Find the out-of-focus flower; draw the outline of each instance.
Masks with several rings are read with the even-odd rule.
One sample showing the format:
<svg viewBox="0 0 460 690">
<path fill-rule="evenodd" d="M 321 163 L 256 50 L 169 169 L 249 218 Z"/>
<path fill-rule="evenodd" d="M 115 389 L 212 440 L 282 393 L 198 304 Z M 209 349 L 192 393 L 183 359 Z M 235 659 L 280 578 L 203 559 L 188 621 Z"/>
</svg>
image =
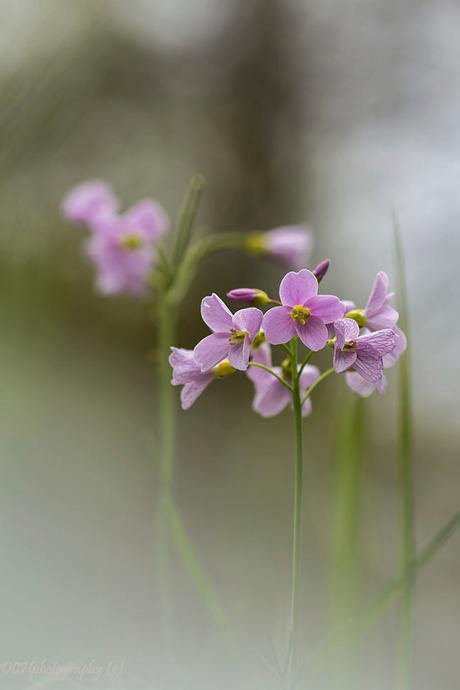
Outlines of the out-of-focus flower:
<svg viewBox="0 0 460 690">
<path fill-rule="evenodd" d="M 261 290 L 252 288 L 237 288 L 239 289 L 234 289 L 227 293 L 227 297 L 233 300 L 241 302 L 249 305 L 253 305 L 260 307 L 270 302 L 270 298 L 268 297 L 267 293 Z"/>
<path fill-rule="evenodd" d="M 118 201 L 109 186 L 103 180 L 92 180 L 81 184 L 71 189 L 65 197 L 62 204 L 62 212 L 64 216 L 69 222 L 84 225 L 91 228 L 91 225 L 101 213 L 115 214 L 118 209 Z"/>
<path fill-rule="evenodd" d="M 259 333 L 263 317 L 262 312 L 256 308 L 249 308 L 240 310 L 233 314 L 218 296 L 214 292 L 211 296 L 205 297 L 201 304 L 201 316 L 213 333 L 202 340 L 196 345 L 194 352 L 195 358 L 203 371 L 210 370 L 222 360 L 228 358 L 229 362 L 235 369 L 246 370 L 248 365 L 250 344 Z"/>
<path fill-rule="evenodd" d="M 247 238 L 246 243 L 246 247 L 251 253 L 268 255 L 286 267 L 295 270 L 299 270 L 308 264 L 313 244 L 313 234 L 310 228 L 305 225 L 294 225 L 281 227 L 262 233 L 250 233 Z"/>
<path fill-rule="evenodd" d="M 248 367 L 247 374 L 255 386 L 255 396 L 253 402 L 253 410 L 264 417 L 271 417 L 280 413 L 288 404 L 292 405 L 292 397 L 288 388 L 267 371 L 259 367 Z M 251 361 L 265 366 L 275 373 L 288 383 L 292 384 L 292 375 L 288 359 L 280 367 L 272 366 L 271 351 L 268 343 L 263 343 L 251 356 Z M 318 368 L 307 364 L 300 375 L 299 382 L 300 395 L 302 399 L 308 389 L 319 377 L 320 373 Z M 301 415 L 306 416 L 311 413 L 312 407 L 310 397 L 304 402 Z"/>
<path fill-rule="evenodd" d="M 195 361 L 193 351 L 181 348 L 171 347 L 172 352 L 169 358 L 169 361 L 173 369 L 172 385 L 182 385 L 183 387 L 180 394 L 182 409 L 187 410 L 215 378 L 224 378 L 237 371 L 226 361 L 221 362 L 211 370 L 203 373 L 199 364 Z"/>
<path fill-rule="evenodd" d="M 318 287 L 318 281 L 311 271 L 304 269 L 297 273 L 289 272 L 283 279 L 280 285 L 280 299 L 283 306 L 273 308 L 265 314 L 263 325 L 268 342 L 275 344 L 285 343 L 297 335 L 308 348 L 315 351 L 321 350 L 325 346 L 328 339 L 328 331 L 326 324 L 330 323 L 343 316 L 344 312 L 344 306 L 337 296 L 329 295 L 317 295 Z"/>
<path fill-rule="evenodd" d="M 125 294 L 139 296 L 145 294 L 148 288 L 148 282 L 156 261 L 156 244 L 169 227 L 169 219 L 163 208 L 156 201 L 147 199 L 140 201 L 122 215 L 117 213 L 118 201 L 108 185 L 102 181 L 97 180 L 84 183 L 72 189 L 65 198 L 62 205 L 63 215 L 71 222 L 84 225 L 91 232 L 90 237 L 85 246 L 85 252 L 95 266 L 97 274 L 96 289 L 104 295 Z"/>
<path fill-rule="evenodd" d="M 373 382 L 381 381 L 383 372 L 383 357 L 395 349 L 395 338 L 394 333 L 390 328 L 359 336 L 359 326 L 353 319 L 343 318 L 335 321 L 334 326 L 336 334 L 336 340 L 334 344 L 334 368 L 337 373 L 343 373 L 351 367 L 361 376 L 368 381 Z"/>
<path fill-rule="evenodd" d="M 92 222 L 92 233 L 85 247 L 87 255 L 95 265 L 97 273 L 96 286 L 99 291 L 106 295 L 123 293 L 140 296 L 148 290 L 148 281 L 156 262 L 156 244 L 168 228 L 169 223 L 166 213 L 156 201 L 144 200 L 139 202 L 124 214 L 101 213 Z"/>
</svg>

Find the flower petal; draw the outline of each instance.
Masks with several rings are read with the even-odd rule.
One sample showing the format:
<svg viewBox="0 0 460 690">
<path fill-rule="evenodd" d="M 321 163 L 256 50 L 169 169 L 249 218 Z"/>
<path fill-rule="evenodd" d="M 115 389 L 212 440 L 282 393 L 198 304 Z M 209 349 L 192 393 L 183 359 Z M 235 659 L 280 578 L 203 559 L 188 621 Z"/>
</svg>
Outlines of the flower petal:
<svg viewBox="0 0 460 690">
<path fill-rule="evenodd" d="M 203 375 L 199 364 L 195 360 L 193 351 L 182 348 L 171 347 L 172 352 L 169 358 L 169 362 L 173 369 L 173 376 L 172 385 L 181 385 L 187 383 L 191 377 L 198 375 L 201 376 Z"/>
<path fill-rule="evenodd" d="M 169 219 L 167 213 L 159 203 L 151 199 L 146 199 L 138 202 L 125 213 L 122 215 L 121 220 L 125 229 L 142 230 L 150 240 L 155 241 L 159 239 L 169 228 Z"/>
<path fill-rule="evenodd" d="M 204 321 L 212 331 L 221 332 L 229 333 L 233 325 L 233 315 L 231 312 L 221 299 L 214 293 L 212 295 L 204 298 L 201 303 L 201 315 Z"/>
<path fill-rule="evenodd" d="M 196 400 L 211 382 L 213 379 L 213 375 L 209 373 L 209 376 L 198 380 L 192 380 L 185 384 L 181 391 L 180 397 L 182 409 L 187 410 Z"/>
<path fill-rule="evenodd" d="M 229 334 L 225 333 L 213 333 L 200 341 L 196 346 L 194 350 L 194 355 L 195 359 L 200 366 L 202 371 L 207 371 L 211 369 L 228 356 L 230 346 L 229 339 Z"/>
<path fill-rule="evenodd" d="M 289 308 L 283 307 L 274 307 L 264 314 L 263 327 L 267 341 L 272 344 L 279 344 L 286 343 L 296 335 L 295 323 L 291 316 Z"/>
<path fill-rule="evenodd" d="M 359 327 L 357 323 L 352 319 L 346 318 L 342 318 L 334 321 L 334 327 L 337 339 L 337 343 L 340 349 L 344 349 L 345 341 L 350 340 L 356 340 L 359 335 Z"/>
<path fill-rule="evenodd" d="M 399 316 L 398 311 L 386 304 L 374 315 L 370 316 L 366 313 L 366 323 L 371 330 L 377 330 L 385 328 L 392 328 L 397 323 Z"/>
<path fill-rule="evenodd" d="M 311 315 L 306 323 L 303 325 L 295 321 L 295 330 L 306 347 L 314 351 L 318 351 L 324 348 L 328 339 L 328 329 L 321 319 L 313 315 Z"/>
<path fill-rule="evenodd" d="M 371 317 L 377 313 L 385 303 L 386 293 L 388 287 L 389 281 L 387 274 L 381 270 L 377 275 L 369 298 L 365 310 L 367 317 Z"/>
<path fill-rule="evenodd" d="M 382 378 L 383 366 L 382 357 L 370 355 L 368 356 L 358 356 L 352 367 L 364 378 L 369 381 L 378 382 Z"/>
<path fill-rule="evenodd" d="M 377 384 L 366 380 L 359 375 L 355 370 L 351 372 L 346 372 L 345 376 L 348 387 L 354 392 L 358 394 L 363 397 L 369 397 L 376 389 Z"/>
<path fill-rule="evenodd" d="M 394 333 L 395 337 L 395 347 L 393 351 L 384 356 L 383 360 L 384 368 L 388 368 L 394 365 L 406 349 L 407 345 L 407 340 L 405 335 L 401 329 L 397 326 L 393 326 L 392 329 Z"/>
<path fill-rule="evenodd" d="M 307 391 L 310 386 L 319 378 L 320 374 L 318 367 L 311 365 L 307 364 L 304 368 L 300 376 L 299 383 L 301 397 L 303 397 Z"/>
<path fill-rule="evenodd" d="M 311 230 L 308 226 L 302 225 L 295 226 L 287 226 L 274 229 L 264 233 L 263 237 L 269 254 L 289 268 L 296 270 L 303 269 L 308 263 L 308 259 L 312 249 L 313 239 Z"/>
<path fill-rule="evenodd" d="M 251 307 L 249 308 L 241 309 L 234 314 L 233 319 L 233 327 L 240 331 L 249 331 L 251 342 L 258 333 L 259 333 L 263 318 L 263 312 L 257 308 Z"/>
<path fill-rule="evenodd" d="M 262 417 L 272 417 L 280 413 L 290 401 L 291 397 L 289 390 L 273 377 L 269 377 L 272 379 L 264 385 L 257 387 L 252 406 L 255 412 L 259 413 Z"/>
<path fill-rule="evenodd" d="M 250 351 L 250 341 L 249 336 L 245 335 L 242 343 L 234 344 L 230 344 L 230 347 L 228 351 L 228 359 L 231 365 L 236 369 L 244 371 L 248 368 L 249 355 Z"/>
<path fill-rule="evenodd" d="M 394 331 L 391 329 L 383 329 L 360 337 L 356 339 L 357 345 L 357 350 L 360 355 L 373 354 L 377 354 L 382 357 L 394 350 L 396 344 Z"/>
<path fill-rule="evenodd" d="M 109 186 L 104 182 L 100 180 L 92 180 L 77 186 L 70 190 L 64 199 L 62 205 L 62 211 L 65 218 L 71 222 L 86 225 L 90 225 L 96 217 L 103 211 L 109 211 L 114 214 L 118 207 L 118 202 Z"/>
<path fill-rule="evenodd" d="M 316 276 L 310 271 L 306 269 L 303 269 L 298 272 L 288 272 L 281 282 L 279 292 L 281 301 L 283 305 L 292 307 L 298 305 L 303 305 L 311 298 L 317 294 L 318 288 L 318 284 Z"/>
<path fill-rule="evenodd" d="M 272 361 L 270 344 L 265 341 L 257 348 L 251 347 L 250 352 L 250 361 L 261 364 L 269 368 L 272 366 Z M 273 378 L 269 373 L 259 367 L 249 366 L 247 370 L 247 377 L 255 384 L 265 381 L 270 377 Z"/>
<path fill-rule="evenodd" d="M 320 318 L 325 324 L 334 322 L 336 320 L 344 316 L 345 312 L 345 307 L 338 297 L 331 295 L 316 295 L 308 300 L 306 305 L 310 310 L 312 314 Z"/>
<path fill-rule="evenodd" d="M 356 352 L 351 350 L 341 350 L 338 344 L 338 341 L 335 341 L 334 352 L 333 365 L 336 373 L 342 373 L 348 369 L 353 366 L 356 360 L 357 356 Z"/>
<path fill-rule="evenodd" d="M 302 407 L 302 417 L 305 417 L 311 414 L 312 408 L 312 403 L 311 398 L 308 398 L 304 403 Z"/>
</svg>

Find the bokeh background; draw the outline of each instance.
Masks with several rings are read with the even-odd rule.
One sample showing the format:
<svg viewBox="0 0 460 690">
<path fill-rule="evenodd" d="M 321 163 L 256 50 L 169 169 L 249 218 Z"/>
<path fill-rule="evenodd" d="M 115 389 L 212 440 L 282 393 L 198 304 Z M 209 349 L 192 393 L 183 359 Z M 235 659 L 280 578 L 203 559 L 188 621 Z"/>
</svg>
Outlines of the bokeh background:
<svg viewBox="0 0 460 690">
<path fill-rule="evenodd" d="M 126 662 L 121 679 L 100 678 L 100 688 L 276 688 L 264 661 L 281 642 L 287 617 L 293 472 L 289 413 L 267 422 L 251 413 L 251 388 L 242 376 L 211 387 L 188 413 L 181 413 L 176 495 L 198 552 L 228 612 L 245 671 L 237 684 L 217 637 L 179 563 L 174 560 L 175 674 L 171 679 L 161 637 L 154 529 L 156 487 L 156 382 L 151 360 L 157 338 L 145 306 L 127 298 L 105 299 L 94 294 L 92 271 L 81 255 L 83 232 L 65 225 L 58 208 L 67 188 L 88 178 L 107 178 L 127 206 L 143 196 L 156 196 L 174 219 L 191 174 L 201 171 L 209 181 L 198 221 L 216 231 L 264 229 L 307 220 L 315 230 L 314 263 L 332 258 L 326 289 L 363 304 L 378 270 L 394 275 L 391 214 L 396 209 L 401 222 L 407 265 L 414 380 L 416 523 L 418 545 L 431 536 L 460 505 L 458 369 L 460 217 L 460 7 L 458 2 L 265 0 L 0 0 L 0 288 L 2 385 L 0 514 L 2 631 L 0 660 L 46 660 L 63 664 L 116 660 Z M 314 398 L 315 415 L 306 423 L 305 646 L 313 650 L 326 631 L 328 556 L 333 511 L 335 419 L 352 400 L 340 380 L 327 382 Z M 368 401 L 360 539 L 362 559 L 361 593 L 369 599 L 398 569 L 397 374 L 392 370 L 387 396 Z M 416 612 L 416 689 L 458 690 L 460 622 L 460 540 L 456 537 L 419 579 Z M 277 267 L 233 253 L 206 262 L 180 312 L 180 346 L 190 347 L 207 332 L 198 315 L 201 296 L 249 284 L 274 292 L 283 273 Z M 396 616 L 392 610 L 358 647 L 360 687 L 386 690 L 396 686 Z M 24 675 L 4 675 L 2 688 L 36 687 Z M 69 678 L 63 687 L 83 687 Z"/>
</svg>

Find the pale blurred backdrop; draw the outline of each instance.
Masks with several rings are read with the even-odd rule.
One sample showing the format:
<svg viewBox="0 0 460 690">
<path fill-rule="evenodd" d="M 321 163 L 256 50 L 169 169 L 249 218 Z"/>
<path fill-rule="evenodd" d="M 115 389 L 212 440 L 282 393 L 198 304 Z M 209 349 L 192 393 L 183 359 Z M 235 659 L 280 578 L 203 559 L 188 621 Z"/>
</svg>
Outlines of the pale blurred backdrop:
<svg viewBox="0 0 460 690">
<path fill-rule="evenodd" d="M 158 198 L 174 219 L 191 174 L 201 172 L 209 180 L 198 222 L 217 231 L 262 229 L 308 220 L 315 232 L 314 264 L 330 256 L 327 290 L 362 304 L 379 269 L 393 275 L 392 211 L 399 214 L 406 254 L 409 290 L 416 439 L 416 541 L 422 545 L 460 505 L 459 420 L 460 162 L 460 5 L 454 1 L 320 0 L 0 0 L 0 212 L 2 409 L 0 526 L 2 627 L 0 664 L 12 660 L 69 663 L 125 661 L 122 677 L 99 679 L 100 688 L 276 688 L 261 656 L 271 657 L 271 638 L 282 641 L 289 591 L 292 473 L 289 413 L 267 422 L 251 413 L 251 388 L 242 376 L 210 388 L 188 413 L 181 413 L 176 494 L 198 551 L 227 610 L 244 660 L 244 680 L 237 681 L 193 589 L 176 562 L 173 579 L 177 675 L 167 680 L 161 638 L 154 543 L 156 382 L 151 363 L 156 337 L 143 306 L 132 300 L 96 296 L 92 272 L 81 254 L 83 231 L 66 226 L 58 210 L 67 188 L 89 178 L 107 178 L 126 206 L 145 195 Z M 368 400 L 364 505 L 362 509 L 363 596 L 370 598 L 398 569 L 397 376 L 392 370 L 387 396 Z M 334 469 L 333 426 L 338 410 L 350 400 L 342 380 L 326 384 L 314 399 L 315 414 L 306 425 L 305 645 L 312 650 L 324 636 L 328 546 Z M 460 671 L 460 537 L 456 537 L 422 575 L 416 592 L 416 690 L 458 690 Z M 283 272 L 263 262 L 233 254 L 217 257 L 203 267 L 181 312 L 180 346 L 190 347 L 207 332 L 198 315 L 201 296 L 249 284 L 274 292 Z M 395 616 L 393 610 L 359 647 L 362 687 L 383 690 L 396 687 Z M 1 681 L 6 690 L 51 685 L 50 678 L 33 679 L 9 673 Z M 62 687 L 86 687 L 69 678 Z"/>
</svg>

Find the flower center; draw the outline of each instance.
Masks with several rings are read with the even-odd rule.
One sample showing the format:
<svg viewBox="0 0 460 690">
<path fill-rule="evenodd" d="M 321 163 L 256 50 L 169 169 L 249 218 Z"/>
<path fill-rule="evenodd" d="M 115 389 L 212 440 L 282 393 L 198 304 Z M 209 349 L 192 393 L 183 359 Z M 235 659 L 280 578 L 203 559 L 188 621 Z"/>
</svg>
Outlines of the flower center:
<svg viewBox="0 0 460 690">
<path fill-rule="evenodd" d="M 126 234 L 120 239 L 119 246 L 123 249 L 131 251 L 141 248 L 143 245 L 143 239 L 140 235 L 133 233 L 129 233 L 131 234 Z"/>
<path fill-rule="evenodd" d="M 255 337 L 251 346 L 254 349 L 258 349 L 266 340 L 265 334 L 264 331 L 260 331 Z"/>
<path fill-rule="evenodd" d="M 308 308 L 301 305 L 297 305 L 292 308 L 291 315 L 292 319 L 303 325 L 307 322 L 311 314 L 311 312 Z"/>
<path fill-rule="evenodd" d="M 356 349 L 356 341 L 350 340 L 346 341 L 345 341 L 343 348 L 343 351 L 355 351 Z"/>
<path fill-rule="evenodd" d="M 244 342 L 245 335 L 251 336 L 250 335 L 248 331 L 238 331 L 234 328 L 230 329 L 231 336 L 229 339 L 230 344 L 233 345 L 238 345 Z"/>
</svg>

